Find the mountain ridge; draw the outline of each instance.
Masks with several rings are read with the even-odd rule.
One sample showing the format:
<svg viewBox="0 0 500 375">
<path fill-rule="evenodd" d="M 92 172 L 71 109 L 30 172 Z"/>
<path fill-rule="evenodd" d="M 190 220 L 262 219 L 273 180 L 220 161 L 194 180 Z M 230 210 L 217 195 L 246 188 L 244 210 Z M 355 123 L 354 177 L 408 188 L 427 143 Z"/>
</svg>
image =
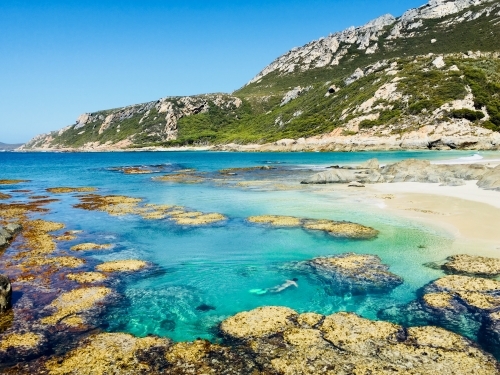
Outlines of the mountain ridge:
<svg viewBox="0 0 500 375">
<path fill-rule="evenodd" d="M 20 149 L 108 150 L 128 148 L 196 146 L 213 149 L 260 150 L 332 150 L 426 148 L 454 148 L 499 149 L 500 101 L 497 94 L 500 87 L 500 4 L 492 0 L 432 0 L 423 6 L 409 10 L 397 18 L 387 14 L 377 18 L 360 27 L 352 27 L 292 49 L 272 62 L 241 88 L 230 94 L 208 94 L 189 97 L 168 97 L 152 102 L 81 115 L 76 123 L 57 131 L 35 137 Z"/>
</svg>

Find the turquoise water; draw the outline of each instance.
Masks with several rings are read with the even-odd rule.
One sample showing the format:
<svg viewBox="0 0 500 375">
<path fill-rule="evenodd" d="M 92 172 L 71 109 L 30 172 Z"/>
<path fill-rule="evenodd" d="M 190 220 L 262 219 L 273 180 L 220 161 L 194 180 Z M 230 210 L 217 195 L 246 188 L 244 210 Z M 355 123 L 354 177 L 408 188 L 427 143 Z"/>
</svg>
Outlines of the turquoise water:
<svg viewBox="0 0 500 375">
<path fill-rule="evenodd" d="M 126 331 L 141 336 L 152 334 L 169 337 L 175 340 L 192 340 L 198 337 L 213 339 L 214 329 L 221 320 L 238 312 L 265 305 L 288 306 L 302 312 L 312 311 L 327 314 L 339 311 L 352 311 L 374 320 L 381 309 L 413 301 L 419 288 L 441 276 L 442 272 L 422 266 L 426 262 L 442 260 L 451 253 L 452 239 L 446 234 L 412 221 L 391 216 L 374 202 L 360 195 L 355 198 L 340 191 L 319 189 L 299 185 L 300 179 L 311 174 L 316 170 L 334 164 L 354 164 L 376 157 L 384 164 L 411 157 L 425 159 L 446 160 L 472 156 L 472 152 L 439 152 L 279 153 L 216 153 L 196 152 L 174 153 L 85 153 L 73 154 L 51 153 L 0 153 L 1 178 L 28 179 L 32 181 L 14 187 L 2 186 L 0 190 L 29 189 L 39 195 L 48 187 L 65 186 L 96 186 L 101 194 L 118 194 L 145 198 L 148 203 L 181 205 L 204 212 L 219 212 L 228 217 L 228 221 L 204 227 L 183 227 L 166 220 L 145 220 L 137 216 L 114 217 L 100 212 L 92 212 L 71 208 L 78 200 L 70 195 L 57 195 L 62 200 L 49 205 L 51 212 L 44 218 L 66 223 L 67 229 L 84 230 L 77 240 L 58 244 L 63 250 L 82 242 L 114 243 L 113 251 L 90 252 L 83 254 L 99 261 L 122 259 L 144 259 L 156 265 L 152 271 L 126 276 L 117 286 L 121 298 L 102 318 L 102 327 L 111 331 Z M 386 294 L 351 295 L 337 293 L 334 287 L 296 267 L 296 263 L 319 256 L 346 252 L 378 254 L 391 271 L 403 277 L 405 283 Z M 374 227 L 380 231 L 378 239 L 367 241 L 344 240 L 295 228 L 274 228 L 251 224 L 245 220 L 249 215 L 272 214 L 351 221 Z M 126 175 L 108 169 L 112 167 L 165 164 L 171 169 L 195 168 L 206 173 L 207 179 L 204 183 L 192 185 L 152 181 L 151 175 Z M 217 170 L 224 168 L 256 166 L 265 164 L 277 167 L 272 171 L 238 174 L 233 181 L 222 180 Z M 291 288 L 279 294 L 257 295 L 250 293 L 251 289 L 272 287 L 294 277 L 298 278 L 298 288 Z M 480 153 L 485 157 L 498 157 L 499 153 Z M 236 184 L 253 180 L 259 183 L 241 186 Z M 23 195 L 14 193 L 16 199 L 22 199 Z"/>
</svg>

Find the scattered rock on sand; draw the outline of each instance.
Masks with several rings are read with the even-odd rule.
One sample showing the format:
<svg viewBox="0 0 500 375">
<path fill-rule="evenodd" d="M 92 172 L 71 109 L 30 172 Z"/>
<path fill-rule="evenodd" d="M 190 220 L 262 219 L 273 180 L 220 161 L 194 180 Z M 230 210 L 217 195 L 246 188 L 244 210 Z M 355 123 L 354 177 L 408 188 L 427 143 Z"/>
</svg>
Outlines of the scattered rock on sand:
<svg viewBox="0 0 500 375">
<path fill-rule="evenodd" d="M 112 261 L 103 263 L 96 266 L 96 270 L 103 272 L 127 272 L 136 271 L 140 270 L 144 268 L 148 265 L 146 262 L 139 260 L 118 260 L 116 261 Z"/>
<path fill-rule="evenodd" d="M 347 291 L 356 294 L 361 294 L 369 292 L 385 292 L 398 286 L 403 283 L 403 279 L 389 271 L 389 267 L 383 264 L 378 256 L 374 255 L 348 253 L 335 256 L 315 258 L 305 263 L 313 269 L 315 273 L 328 283 L 336 291 L 343 293 Z"/>
<path fill-rule="evenodd" d="M 481 177 L 477 183 L 477 185 L 481 188 L 489 190 L 495 190 L 500 191 L 500 165 L 489 171 L 483 175 Z"/>
<path fill-rule="evenodd" d="M 348 187 L 357 187 L 362 188 L 360 187 L 365 187 L 365 185 L 357 181 L 353 181 L 348 184 Z"/>
</svg>

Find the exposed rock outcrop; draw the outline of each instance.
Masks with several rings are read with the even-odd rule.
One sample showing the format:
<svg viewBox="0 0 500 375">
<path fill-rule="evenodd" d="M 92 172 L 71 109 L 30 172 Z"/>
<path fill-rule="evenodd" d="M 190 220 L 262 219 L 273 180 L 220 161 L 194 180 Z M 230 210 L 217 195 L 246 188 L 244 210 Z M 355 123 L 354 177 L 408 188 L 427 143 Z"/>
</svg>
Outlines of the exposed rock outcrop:
<svg viewBox="0 0 500 375">
<path fill-rule="evenodd" d="M 483 277 L 496 277 L 500 275 L 500 259 L 477 256 L 473 256 L 464 254 L 447 257 L 447 262 L 440 267 L 450 273 L 456 274 L 460 274 Z"/>
<path fill-rule="evenodd" d="M 12 288 L 11 283 L 8 277 L 0 274 L 0 314 L 6 312 L 11 307 L 12 303 Z"/>
<path fill-rule="evenodd" d="M 252 216 L 248 218 L 248 221 L 252 223 L 265 224 L 281 227 L 301 227 L 308 230 L 325 232 L 334 237 L 357 239 L 371 239 L 376 237 L 379 232 L 375 229 L 360 224 L 344 221 L 338 221 L 322 219 L 304 219 L 290 216 L 270 215 L 262 215 L 260 216 Z"/>
<path fill-rule="evenodd" d="M 368 374 L 423 374 L 440 373 L 445 367 L 449 373 L 466 374 L 497 374 L 499 369 L 497 363 L 492 356 L 484 353 L 468 340 L 460 336 L 440 328 L 427 326 L 406 329 L 398 325 L 386 322 L 368 320 L 351 313 L 338 313 L 326 317 L 316 314 L 299 314 L 290 309 L 277 307 L 265 307 L 238 314 L 224 321 L 219 328 L 229 342 L 241 343 L 252 352 L 256 362 L 272 374 Z"/>
<path fill-rule="evenodd" d="M 495 168 L 482 175 L 477 184 L 480 187 L 484 189 L 491 190 L 495 190 L 500 191 L 500 165 Z"/>
<path fill-rule="evenodd" d="M 376 292 L 386 292 L 403 283 L 403 279 L 389 271 L 389 267 L 383 264 L 378 256 L 374 255 L 347 253 L 335 256 L 315 258 L 305 263 L 308 266 L 336 292 L 350 292 L 354 294 L 362 294 Z"/>
<path fill-rule="evenodd" d="M 14 238 L 22 229 L 21 225 L 13 223 L 11 223 L 4 226 L 5 227 L 0 226 L 0 249 L 4 247 L 10 243 Z"/>
<path fill-rule="evenodd" d="M 376 162 L 365 163 L 356 168 L 336 168 L 317 173 L 302 182 L 304 184 L 347 183 L 353 181 L 364 183 L 403 182 L 414 182 L 437 183 L 448 186 L 458 186 L 463 185 L 465 180 L 479 180 L 478 186 L 493 188 L 497 180 L 500 190 L 500 167 L 493 169 L 485 165 L 477 164 L 453 164 L 449 165 L 433 164 L 427 160 L 408 159 L 380 168 Z"/>
</svg>

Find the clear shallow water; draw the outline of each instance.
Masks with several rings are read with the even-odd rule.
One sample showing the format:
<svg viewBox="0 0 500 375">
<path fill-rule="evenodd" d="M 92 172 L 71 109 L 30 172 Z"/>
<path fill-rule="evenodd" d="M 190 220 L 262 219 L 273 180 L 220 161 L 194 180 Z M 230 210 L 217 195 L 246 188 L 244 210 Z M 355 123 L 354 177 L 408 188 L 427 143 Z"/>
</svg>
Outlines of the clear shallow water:
<svg viewBox="0 0 500 375">
<path fill-rule="evenodd" d="M 451 253 L 451 240 L 447 235 L 413 222 L 390 216 L 374 202 L 361 196 L 355 200 L 341 192 L 323 192 L 299 186 L 300 176 L 310 174 L 309 168 L 315 169 L 336 164 L 354 164 L 376 157 L 384 164 L 410 157 L 437 160 L 447 160 L 473 156 L 472 152 L 298 153 L 188 153 L 109 153 L 75 154 L 41 153 L 32 154 L 0 153 L 1 178 L 31 179 L 28 183 L 13 187 L 2 186 L 0 192 L 15 189 L 31 189 L 36 195 L 48 187 L 65 186 L 96 186 L 101 194 L 118 194 L 141 197 L 151 203 L 180 205 L 200 211 L 222 213 L 229 218 L 227 222 L 203 227 L 182 227 L 165 220 L 151 221 L 135 216 L 113 217 L 104 213 L 79 210 L 71 207 L 78 200 L 70 195 L 60 195 L 61 201 L 49 205 L 52 210 L 45 218 L 66 223 L 68 229 L 80 229 L 84 231 L 77 241 L 59 244 L 64 249 L 80 242 L 116 243 L 114 251 L 85 253 L 99 261 L 118 259 L 144 259 L 158 266 L 153 272 L 127 276 L 119 290 L 122 296 L 120 303 L 110 309 L 103 320 L 103 327 L 111 331 L 127 331 L 140 336 L 155 334 L 179 340 L 191 340 L 198 337 L 212 338 L 215 326 L 223 319 L 238 312 L 265 305 L 289 306 L 301 312 L 311 311 L 327 314 L 339 311 L 352 311 L 368 318 L 376 319 L 378 310 L 413 300 L 419 288 L 441 276 L 441 272 L 422 266 L 426 262 L 442 260 Z M 406 282 L 389 293 L 358 296 L 336 293 L 335 288 L 314 277 L 297 269 L 294 263 L 323 255 L 341 254 L 347 252 L 378 254 L 391 271 L 403 277 Z M 223 168 L 244 167 L 268 164 L 280 167 L 273 175 L 291 182 L 297 188 L 278 191 L 268 185 L 245 188 L 211 181 L 191 185 L 151 181 L 151 175 L 127 175 L 110 171 L 112 166 L 171 164 L 173 169 L 195 168 L 217 178 L 216 171 Z M 351 221 L 374 227 L 380 231 L 379 238 L 369 241 L 339 240 L 325 234 L 305 231 L 301 229 L 273 228 L 246 223 L 246 216 L 272 214 Z M 299 287 L 276 294 L 257 295 L 250 293 L 251 289 L 272 287 L 294 277 L 298 278 Z M 245 174 L 245 179 L 261 179 L 261 174 Z M 499 157 L 499 153 L 480 153 L 487 158 Z"/>
</svg>

